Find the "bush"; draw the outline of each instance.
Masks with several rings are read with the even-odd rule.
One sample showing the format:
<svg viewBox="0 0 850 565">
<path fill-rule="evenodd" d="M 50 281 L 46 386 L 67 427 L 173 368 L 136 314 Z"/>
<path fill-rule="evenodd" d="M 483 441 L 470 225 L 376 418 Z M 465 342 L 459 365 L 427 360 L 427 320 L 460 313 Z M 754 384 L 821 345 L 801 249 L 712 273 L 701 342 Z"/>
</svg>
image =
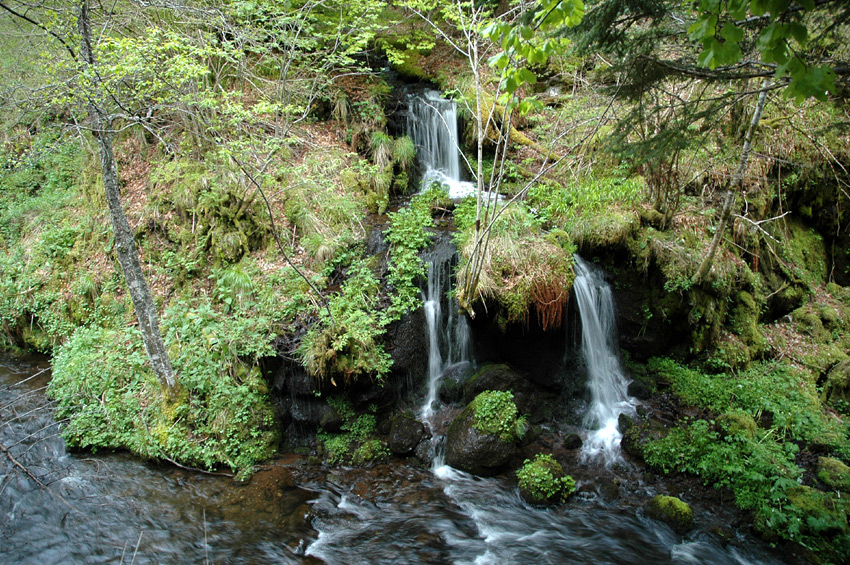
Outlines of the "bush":
<svg viewBox="0 0 850 565">
<path fill-rule="evenodd" d="M 480 432 L 497 436 L 505 443 L 511 443 L 523 437 L 528 427 L 526 417 L 520 416 L 513 399 L 513 393 L 506 391 L 485 391 L 476 396 L 471 403 L 474 413 L 474 427 Z"/>
</svg>

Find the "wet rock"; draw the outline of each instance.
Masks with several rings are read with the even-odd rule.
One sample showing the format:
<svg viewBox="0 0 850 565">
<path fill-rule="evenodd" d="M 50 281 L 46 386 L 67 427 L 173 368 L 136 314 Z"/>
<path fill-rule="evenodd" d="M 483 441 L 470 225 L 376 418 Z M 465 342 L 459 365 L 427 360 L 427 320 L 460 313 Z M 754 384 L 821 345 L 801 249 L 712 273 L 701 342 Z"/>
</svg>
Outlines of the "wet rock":
<svg viewBox="0 0 850 565">
<path fill-rule="evenodd" d="M 675 497 L 661 495 L 657 495 L 649 501 L 645 509 L 647 515 L 651 518 L 665 523 L 678 533 L 683 534 L 687 533 L 693 526 L 693 511 L 689 505 L 683 501 Z"/>
<path fill-rule="evenodd" d="M 537 454 L 533 460 L 526 460 L 522 467 L 517 471 L 518 487 L 521 497 L 530 504 L 539 505 L 550 505 L 564 502 L 575 490 L 575 482 L 572 477 L 566 475 L 560 463 L 556 461 L 551 454 Z"/>
<path fill-rule="evenodd" d="M 580 435 L 576 433 L 571 433 L 564 438 L 563 444 L 563 448 L 569 450 L 575 450 L 580 449 L 583 445 L 583 441 Z"/>
<path fill-rule="evenodd" d="M 422 441 L 415 447 L 414 454 L 417 460 L 424 464 L 428 465 L 433 461 L 435 454 L 434 447 L 430 441 Z"/>
<path fill-rule="evenodd" d="M 422 422 L 418 421 L 409 413 L 400 413 L 393 417 L 389 437 L 388 446 L 394 455 L 408 455 L 414 452 L 415 448 L 422 442 L 426 435 L 426 429 Z"/>
<path fill-rule="evenodd" d="M 463 399 L 464 393 L 464 385 L 469 377 L 471 371 L 473 367 L 471 363 L 467 362 L 459 362 L 449 367 L 444 371 L 440 385 L 439 396 L 441 401 L 448 404 L 459 402 Z"/>
<path fill-rule="evenodd" d="M 619 480 L 613 477 L 603 477 L 600 481 L 599 486 L 599 490 L 602 497 L 605 501 L 610 502 L 617 500 L 620 496 L 620 484 Z"/>
<path fill-rule="evenodd" d="M 627 415 L 621 412 L 618 417 L 618 428 L 621 433 L 625 433 L 635 425 L 634 421 Z"/>
<path fill-rule="evenodd" d="M 516 447 L 514 442 L 507 442 L 495 435 L 479 431 L 474 425 L 474 409 L 471 403 L 454 419 L 449 427 L 446 444 L 446 463 L 451 466 L 470 473 L 483 476 L 492 476 L 499 472 L 504 465 L 516 454 Z"/>
<path fill-rule="evenodd" d="M 635 380 L 628 384 L 627 392 L 629 396 L 645 401 L 650 399 L 652 395 L 652 391 L 649 385 L 640 380 Z"/>
<path fill-rule="evenodd" d="M 329 405 L 323 408 L 321 415 L 319 418 L 319 426 L 325 431 L 331 433 L 339 433 L 344 422 L 343 419 L 337 411 Z"/>
</svg>

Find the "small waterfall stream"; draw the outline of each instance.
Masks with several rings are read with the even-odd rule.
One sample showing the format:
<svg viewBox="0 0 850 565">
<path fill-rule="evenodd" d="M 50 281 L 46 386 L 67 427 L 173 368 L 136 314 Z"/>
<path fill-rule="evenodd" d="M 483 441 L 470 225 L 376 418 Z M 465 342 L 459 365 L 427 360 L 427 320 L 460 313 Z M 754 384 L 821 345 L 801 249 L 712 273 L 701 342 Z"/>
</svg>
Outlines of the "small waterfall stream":
<svg viewBox="0 0 850 565">
<path fill-rule="evenodd" d="M 621 413 L 633 413 L 635 405 L 627 392 L 628 380 L 622 369 L 619 361 L 613 298 L 610 287 L 604 280 L 600 271 L 576 255 L 574 288 L 582 325 L 582 340 L 581 349 L 588 373 L 588 384 L 591 394 L 591 406 L 585 418 L 585 426 L 591 431 L 583 449 L 586 460 L 602 456 L 607 465 L 620 460 L 619 447 L 622 436 L 618 429 L 618 418 Z"/>
<path fill-rule="evenodd" d="M 475 193 L 475 184 L 462 180 L 457 119 L 457 103 L 441 97 L 439 92 L 427 89 L 423 94 L 408 94 L 408 106 L 407 131 L 417 148 L 417 157 L 424 170 L 421 187 L 426 190 L 433 182 L 437 182 L 447 188 L 451 198 L 456 199 Z"/>
<path fill-rule="evenodd" d="M 451 285 L 451 271 L 455 255 L 454 247 L 447 238 L 438 242 L 426 257 L 428 268 L 427 286 L 423 291 L 423 299 L 428 335 L 429 353 L 428 351 L 427 392 L 420 413 L 420 417 L 434 435 L 434 417 L 440 409 L 439 391 L 442 380 L 450 373 L 455 376 L 467 374 L 471 365 L 471 347 L 469 327 L 466 316 L 460 313 L 457 301 L 448 295 Z M 439 466 L 440 451 L 438 444 L 440 439 L 435 437 L 433 441 L 435 449 L 435 467 Z"/>
</svg>

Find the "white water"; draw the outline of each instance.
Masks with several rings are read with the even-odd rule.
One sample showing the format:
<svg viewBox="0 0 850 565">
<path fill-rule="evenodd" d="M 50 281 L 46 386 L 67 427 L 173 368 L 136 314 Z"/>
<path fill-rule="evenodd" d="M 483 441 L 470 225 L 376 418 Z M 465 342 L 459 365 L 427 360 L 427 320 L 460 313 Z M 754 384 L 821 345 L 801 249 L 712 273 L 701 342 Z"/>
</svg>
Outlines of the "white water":
<svg viewBox="0 0 850 565">
<path fill-rule="evenodd" d="M 590 431 L 582 452 L 587 459 L 602 457 L 607 465 L 620 460 L 619 448 L 622 435 L 618 428 L 618 418 L 621 413 L 633 414 L 636 402 L 627 393 L 628 380 L 620 365 L 617 345 L 613 299 L 610 287 L 604 280 L 599 271 L 576 255 L 574 288 L 582 325 L 582 342 L 581 349 L 588 373 L 588 384 L 591 394 L 591 406 L 585 418 L 585 425 Z"/>
<path fill-rule="evenodd" d="M 439 392 L 440 384 L 448 371 L 461 365 L 469 365 L 471 357 L 471 349 L 469 327 L 466 316 L 459 313 L 457 301 L 446 295 L 450 287 L 450 274 L 454 249 L 446 242 L 445 249 L 435 249 L 428 261 L 428 272 L 427 287 L 423 292 L 423 298 L 428 334 L 429 351 L 428 360 L 428 389 L 420 414 L 421 419 L 431 428 L 434 416 L 440 409 Z M 443 316 L 443 305 L 445 301 L 447 313 Z"/>
<path fill-rule="evenodd" d="M 441 97 L 438 91 L 428 90 L 421 94 L 412 94 L 408 96 L 409 114 L 407 122 L 407 130 L 417 148 L 418 158 L 424 169 L 421 185 L 422 190 L 429 188 L 433 182 L 437 182 L 447 189 L 451 198 L 458 199 L 475 193 L 476 189 L 475 184 L 461 180 L 461 168 L 457 124 L 457 106 L 455 102 Z"/>
</svg>

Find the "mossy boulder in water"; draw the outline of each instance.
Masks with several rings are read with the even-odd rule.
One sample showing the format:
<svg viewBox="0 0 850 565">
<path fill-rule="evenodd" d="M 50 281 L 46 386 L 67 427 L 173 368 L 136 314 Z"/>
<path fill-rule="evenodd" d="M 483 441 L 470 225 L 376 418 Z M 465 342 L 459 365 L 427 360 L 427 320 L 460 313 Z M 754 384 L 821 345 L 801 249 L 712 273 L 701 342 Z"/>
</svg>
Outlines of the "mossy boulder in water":
<svg viewBox="0 0 850 565">
<path fill-rule="evenodd" d="M 693 511 L 689 505 L 683 501 L 675 497 L 661 495 L 657 495 L 649 501 L 646 507 L 646 514 L 651 518 L 665 523 L 678 533 L 683 534 L 690 530 L 693 524 Z"/>
<path fill-rule="evenodd" d="M 565 474 L 561 465 L 549 454 L 537 454 L 533 460 L 525 460 L 524 464 L 517 472 L 518 486 L 521 497 L 531 504 L 540 505 L 549 505 L 564 502 L 575 490 L 576 485 L 573 478 Z"/>
<path fill-rule="evenodd" d="M 516 453 L 516 442 L 523 433 L 526 425 L 524 418 L 520 417 L 510 392 L 486 391 L 477 396 L 452 422 L 448 431 L 446 445 L 446 463 L 454 467 L 476 475 L 489 476 L 497 473 Z"/>
</svg>

